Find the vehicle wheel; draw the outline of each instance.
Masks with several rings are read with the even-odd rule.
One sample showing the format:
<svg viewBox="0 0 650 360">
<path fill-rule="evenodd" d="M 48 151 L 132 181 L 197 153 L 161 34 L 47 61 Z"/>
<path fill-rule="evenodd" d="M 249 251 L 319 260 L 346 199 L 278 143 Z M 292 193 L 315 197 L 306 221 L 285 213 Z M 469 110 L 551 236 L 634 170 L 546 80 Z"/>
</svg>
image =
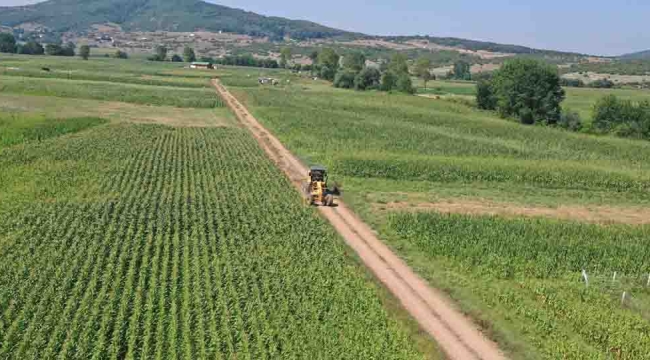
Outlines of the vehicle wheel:
<svg viewBox="0 0 650 360">
<path fill-rule="evenodd" d="M 332 206 L 334 202 L 334 198 L 333 195 L 330 194 L 325 196 L 324 201 L 325 206 L 331 207 Z"/>
</svg>

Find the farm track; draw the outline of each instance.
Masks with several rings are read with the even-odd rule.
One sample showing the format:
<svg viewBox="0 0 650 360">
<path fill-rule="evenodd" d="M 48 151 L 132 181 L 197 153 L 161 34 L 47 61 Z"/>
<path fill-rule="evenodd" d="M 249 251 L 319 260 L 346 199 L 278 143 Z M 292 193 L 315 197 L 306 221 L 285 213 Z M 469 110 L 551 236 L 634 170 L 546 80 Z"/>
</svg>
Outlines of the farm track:
<svg viewBox="0 0 650 360">
<path fill-rule="evenodd" d="M 485 337 L 470 320 L 457 310 L 455 306 L 441 293 L 432 288 L 409 268 L 406 264 L 378 239 L 369 226 L 357 217 L 343 202 L 339 200 L 337 208 L 319 207 L 319 211 L 334 227 L 364 263 L 401 303 L 425 331 L 433 337 L 449 358 L 466 360 L 473 359 L 506 359 L 495 343 Z M 283 146 L 281 142 L 262 126 L 240 102 L 223 86 L 219 80 L 215 78 L 213 85 L 226 104 L 232 109 L 238 119 L 253 135 L 263 149 L 285 174 L 299 191 L 308 170 L 300 161 Z"/>
</svg>

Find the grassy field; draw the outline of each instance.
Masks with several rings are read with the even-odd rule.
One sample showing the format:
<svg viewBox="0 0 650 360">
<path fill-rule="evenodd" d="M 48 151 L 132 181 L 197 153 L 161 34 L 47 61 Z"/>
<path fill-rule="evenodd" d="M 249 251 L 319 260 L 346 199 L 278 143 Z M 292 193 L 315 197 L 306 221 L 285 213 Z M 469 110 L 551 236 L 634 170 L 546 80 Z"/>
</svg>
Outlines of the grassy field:
<svg viewBox="0 0 650 360">
<path fill-rule="evenodd" d="M 543 127 L 529 127 L 499 119 L 461 104 L 395 94 L 338 90 L 322 83 L 296 79 L 283 88 L 239 86 L 234 79 L 226 79 L 233 92 L 250 107 L 255 115 L 308 164 L 323 164 L 330 168 L 332 179 L 342 183 L 346 201 L 379 232 L 380 236 L 425 278 L 456 300 L 513 358 L 522 359 L 639 359 L 650 354 L 650 288 L 646 287 L 650 270 L 648 242 L 650 226 L 633 223 L 632 218 L 648 213 L 650 206 L 650 143 L 572 133 Z M 516 214 L 512 216 L 495 215 L 477 205 L 496 202 Z M 618 219 L 618 224 L 586 219 L 595 212 L 609 219 L 630 211 L 631 218 Z M 583 268 L 591 281 L 587 288 L 581 276 Z M 452 215 L 433 210 L 444 206 Z M 568 217 L 559 215 L 568 206 Z M 571 91 L 569 96 L 583 96 Z M 623 291 L 627 297 L 621 305 Z M 448 85 L 433 83 L 431 87 Z"/>
<path fill-rule="evenodd" d="M 304 206 L 299 194 L 288 191 L 291 186 L 247 132 L 239 127 L 214 93 L 201 89 L 53 78 L 0 76 L 0 135 L 0 358 L 25 359 L 58 358 L 174 358 L 268 359 L 272 358 L 401 359 L 440 358 L 436 349 L 392 299 L 359 264 L 335 232 L 310 208 Z M 153 70 L 136 61 L 101 60 L 116 78 L 141 68 L 143 74 Z M 205 74 L 171 67 L 166 64 L 151 64 L 163 76 L 208 80 Z M 33 62 L 49 62 L 90 71 L 97 66 L 95 58 L 88 61 L 39 57 Z"/>
<path fill-rule="evenodd" d="M 592 116 L 594 104 L 600 99 L 608 95 L 614 95 L 622 99 L 637 101 L 647 100 L 650 96 L 650 91 L 646 90 L 620 89 L 606 89 L 576 88 L 570 87 L 565 89 L 566 93 L 566 98 L 562 105 L 564 109 L 570 110 L 578 112 L 583 119 L 589 121 Z M 432 81 L 428 82 L 426 91 L 422 81 L 416 80 L 414 84 L 418 87 L 418 94 L 426 95 L 460 97 L 471 101 L 475 95 L 475 84 L 468 82 L 438 81 Z"/>
</svg>

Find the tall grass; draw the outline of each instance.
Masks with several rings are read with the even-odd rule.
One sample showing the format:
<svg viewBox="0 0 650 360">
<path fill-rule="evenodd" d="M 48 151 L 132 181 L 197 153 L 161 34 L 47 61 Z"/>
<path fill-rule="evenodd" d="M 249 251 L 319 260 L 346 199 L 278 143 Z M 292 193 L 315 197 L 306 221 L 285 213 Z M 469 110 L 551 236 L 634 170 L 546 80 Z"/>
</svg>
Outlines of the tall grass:
<svg viewBox="0 0 650 360">
<path fill-rule="evenodd" d="M 39 141 L 70 133 L 76 132 L 105 123 L 104 119 L 88 117 L 63 119 L 59 118 L 48 118 L 44 116 L 40 116 L 20 114 L 0 114 L 0 148 L 31 141 Z"/>
<path fill-rule="evenodd" d="M 125 102 L 152 105 L 163 105 L 181 107 L 208 108 L 222 107 L 223 103 L 212 89 L 198 89 L 186 88 L 121 84 L 106 82 L 85 81 L 54 79 L 28 78 L 11 77 L 0 77 L 0 92 L 33 95 L 66 97 Z"/>
</svg>

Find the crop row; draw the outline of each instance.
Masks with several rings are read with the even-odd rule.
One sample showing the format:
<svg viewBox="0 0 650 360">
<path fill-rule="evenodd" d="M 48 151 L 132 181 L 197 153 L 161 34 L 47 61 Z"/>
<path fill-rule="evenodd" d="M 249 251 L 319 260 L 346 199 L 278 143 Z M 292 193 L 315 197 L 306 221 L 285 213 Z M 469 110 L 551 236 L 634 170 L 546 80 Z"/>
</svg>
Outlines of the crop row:
<svg viewBox="0 0 650 360">
<path fill-rule="evenodd" d="M 105 120 L 95 118 L 48 119 L 42 116 L 33 116 L 18 114 L 12 115 L 4 114 L 0 114 L 0 148 L 16 144 L 35 140 L 40 141 L 45 139 L 79 131 L 94 126 L 105 123 Z"/>
<path fill-rule="evenodd" d="M 650 324 L 647 319 L 647 299 L 650 289 L 646 287 L 650 266 L 647 260 L 650 256 L 647 240 L 650 236 L 650 227 L 614 226 L 610 227 L 536 219 L 514 219 L 421 213 L 417 214 L 394 214 L 389 217 L 386 230 L 392 238 L 393 245 L 401 248 L 408 254 L 416 254 L 423 264 L 437 264 L 431 267 L 439 270 L 427 270 L 427 265 L 417 264 L 425 277 L 429 277 L 441 287 L 449 287 L 452 281 L 458 289 L 455 293 L 471 299 L 473 304 L 482 304 L 477 317 L 487 316 L 492 319 L 492 327 L 515 335 L 517 347 L 526 344 L 520 352 L 529 354 L 534 352 L 545 358 L 606 359 L 612 348 L 621 353 L 621 359 L 638 359 L 646 357 L 650 348 Z M 641 299 L 640 308 L 621 306 L 621 295 L 624 290 L 631 299 Z M 611 292 L 604 286 L 621 282 L 612 276 L 615 271 L 619 277 L 633 278 Z M 580 274 L 583 268 L 591 278 L 590 287 L 586 286 Z M 437 272 L 442 272 L 451 278 L 446 278 Z"/>
<path fill-rule="evenodd" d="M 298 358 L 306 356 L 336 358 L 420 358 L 403 327 L 386 314 L 375 288 L 346 256 L 344 246 L 310 208 L 303 207 L 298 196 L 285 196 L 289 185 L 245 131 L 236 129 L 170 129 L 150 126 L 147 130 L 158 134 L 149 147 L 136 146 L 122 171 L 102 180 L 101 201 L 34 204 L 34 212 L 16 220 L 10 232 L 0 236 L 0 358 L 266 358 Z M 114 131 L 114 146 L 130 146 Z"/>
<path fill-rule="evenodd" d="M 319 150 L 320 154 L 336 155 L 354 151 L 365 151 L 377 154 L 411 154 L 445 156 L 468 156 L 511 159 L 577 161 L 603 166 L 628 167 L 632 169 L 646 168 L 650 157 L 650 144 L 643 141 L 633 141 L 575 134 L 550 128 L 538 127 L 528 127 L 494 118 L 469 108 L 446 102 L 407 96 L 370 93 L 353 93 L 310 89 L 306 92 L 293 88 L 286 90 L 263 88 L 241 88 L 246 94 L 245 102 L 255 110 L 258 117 L 296 151 L 307 153 L 313 151 L 309 146 L 323 140 L 321 134 L 326 133 L 328 146 Z"/>
<path fill-rule="evenodd" d="M 178 77 L 174 78 L 149 75 L 129 74 L 94 72 L 64 71 L 44 71 L 40 69 L 32 69 L 8 70 L 4 69 L 0 74 L 4 76 L 11 76 L 29 78 L 42 78 L 72 80 L 82 80 L 106 82 L 140 85 L 194 88 L 210 88 L 209 79 L 206 75 L 203 79 L 184 78 Z"/>
<path fill-rule="evenodd" d="M 374 159 L 350 157 L 342 157 L 334 163 L 333 169 L 337 174 L 363 178 L 371 177 L 398 180 L 420 180 L 438 182 L 462 182 L 466 183 L 479 182 L 514 183 L 535 186 L 542 188 L 557 188 L 583 190 L 606 190 L 618 192 L 631 192 L 645 195 L 650 189 L 650 178 L 633 173 L 602 169 L 580 165 L 576 163 L 558 162 L 508 161 L 475 158 L 429 157 L 416 160 L 394 158 L 390 159 Z"/>
<path fill-rule="evenodd" d="M 10 76 L 0 77 L 0 92 L 45 96 L 52 96 L 124 102 L 151 105 L 163 105 L 180 107 L 207 108 L 223 107 L 224 105 L 221 99 L 216 96 L 214 91 L 208 88 L 204 89 L 121 84 L 108 82 L 53 79 L 29 78 Z"/>
</svg>

